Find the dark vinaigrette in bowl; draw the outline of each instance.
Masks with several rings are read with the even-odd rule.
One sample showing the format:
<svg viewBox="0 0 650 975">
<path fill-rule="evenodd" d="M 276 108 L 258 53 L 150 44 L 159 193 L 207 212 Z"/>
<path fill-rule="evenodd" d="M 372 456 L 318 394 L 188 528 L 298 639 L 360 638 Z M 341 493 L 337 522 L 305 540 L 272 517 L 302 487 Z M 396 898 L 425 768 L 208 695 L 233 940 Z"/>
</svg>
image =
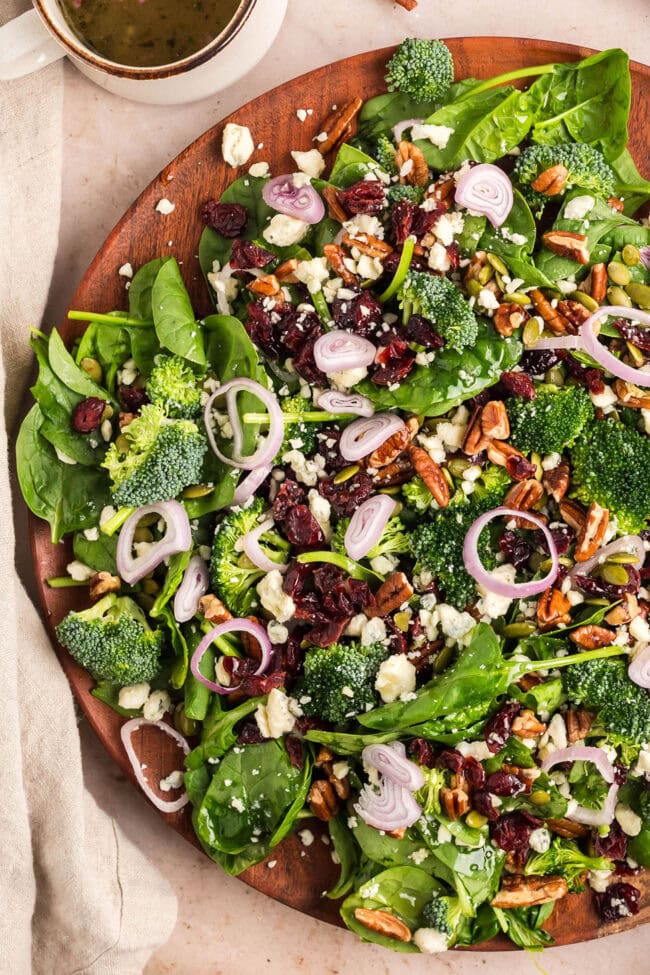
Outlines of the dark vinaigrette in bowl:
<svg viewBox="0 0 650 975">
<path fill-rule="evenodd" d="M 149 67 L 169 64 L 183 59 L 201 49 L 221 33 L 231 20 L 240 4 L 240 0 L 58 0 L 68 23 L 80 39 L 100 56 L 117 63 L 137 67 Z"/>
</svg>

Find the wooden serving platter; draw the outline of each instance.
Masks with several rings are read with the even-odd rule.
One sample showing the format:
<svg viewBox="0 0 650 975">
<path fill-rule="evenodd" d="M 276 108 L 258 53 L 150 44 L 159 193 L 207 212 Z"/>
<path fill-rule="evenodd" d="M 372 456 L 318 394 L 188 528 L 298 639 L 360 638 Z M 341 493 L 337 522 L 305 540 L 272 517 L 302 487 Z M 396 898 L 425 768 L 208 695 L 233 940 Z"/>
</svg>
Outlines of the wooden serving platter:
<svg viewBox="0 0 650 975">
<path fill-rule="evenodd" d="M 196 252 L 201 231 L 200 209 L 203 201 L 220 195 L 236 174 L 222 159 L 220 149 L 223 125 L 232 121 L 249 126 L 258 149 L 247 165 L 263 160 L 270 161 L 274 175 L 294 169 L 289 150 L 308 149 L 333 104 L 341 104 L 355 94 L 366 99 L 386 89 L 382 77 L 390 48 L 354 56 L 308 73 L 254 99 L 199 137 L 156 176 L 111 232 L 91 264 L 72 299 L 70 308 L 106 311 L 126 306 L 124 281 L 116 270 L 127 261 L 136 268 L 156 256 L 172 254 L 178 258 L 198 316 L 211 311 Z M 30 516 L 30 533 L 35 575 L 45 620 L 57 653 L 77 699 L 95 733 L 128 779 L 136 782 L 119 736 L 122 718 L 89 694 L 93 681 L 56 642 L 54 627 L 70 609 L 83 607 L 83 590 L 47 588 L 46 578 L 62 575 L 72 556 L 69 544 L 51 545 L 48 524 Z M 307 848 L 293 835 L 273 851 L 274 869 L 263 863 L 247 870 L 240 878 L 250 886 L 306 914 L 340 926 L 338 904 L 322 896 L 338 875 L 327 844 L 317 841 Z M 529 65 L 580 59 L 594 52 L 589 49 L 546 41 L 504 37 L 470 37 L 449 39 L 457 77 L 487 77 Z M 643 907 L 636 917 L 600 927 L 589 894 L 567 896 L 548 926 L 558 944 L 574 943 L 629 929 L 650 920 L 650 879 L 643 882 Z M 633 97 L 630 149 L 644 175 L 650 178 L 650 67 L 632 63 Z M 139 732 L 135 742 L 154 782 L 178 765 L 178 754 L 165 735 Z M 163 815 L 170 826 L 198 847 L 191 823 L 189 805 L 178 813 Z M 83 324 L 64 321 L 59 330 L 68 343 L 83 331 Z M 473 950 L 503 950 L 514 946 L 503 937 Z M 175 204 L 174 212 L 164 217 L 154 209 L 165 196 Z M 295 115 L 297 107 L 313 107 L 313 114 L 302 124 Z M 323 831 L 319 822 L 305 822 L 319 838 Z"/>
</svg>

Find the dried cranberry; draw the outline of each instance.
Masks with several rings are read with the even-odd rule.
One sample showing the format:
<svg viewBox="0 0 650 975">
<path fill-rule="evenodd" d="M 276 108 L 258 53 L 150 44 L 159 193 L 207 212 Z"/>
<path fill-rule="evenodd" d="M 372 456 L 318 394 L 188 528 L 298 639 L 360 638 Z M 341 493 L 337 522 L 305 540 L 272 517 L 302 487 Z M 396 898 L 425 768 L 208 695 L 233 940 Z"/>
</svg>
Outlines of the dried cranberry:
<svg viewBox="0 0 650 975">
<path fill-rule="evenodd" d="M 306 341 L 302 349 L 293 359 L 293 365 L 297 373 L 309 383 L 323 386 L 327 386 L 327 376 L 317 367 L 314 356 L 314 348 L 315 338 Z"/>
<path fill-rule="evenodd" d="M 376 214 L 382 211 L 386 204 L 386 196 L 383 183 L 378 180 L 362 180 L 338 192 L 338 200 L 347 212 L 354 215 L 361 214 Z"/>
<path fill-rule="evenodd" d="M 291 635 L 289 639 L 283 646 L 280 655 L 280 668 L 292 676 L 297 676 L 302 670 L 304 654 L 301 647 L 300 640 Z"/>
<path fill-rule="evenodd" d="M 496 821 L 499 817 L 498 809 L 494 805 L 490 794 L 485 790 L 478 790 L 473 793 L 472 802 L 475 809 L 488 820 L 492 822 Z"/>
<path fill-rule="evenodd" d="M 297 718 L 296 723 L 296 727 L 299 732 L 304 735 L 309 731 L 314 730 L 328 730 L 331 726 L 329 723 L 321 719 L 309 716 L 302 716 Z"/>
<path fill-rule="evenodd" d="M 492 839 L 499 848 L 511 854 L 515 864 L 521 866 L 525 863 L 529 850 L 529 842 L 531 833 L 542 825 L 542 821 L 525 812 L 518 811 L 505 814 L 490 824 L 490 834 Z"/>
<path fill-rule="evenodd" d="M 363 292 L 350 299 L 336 299 L 332 306 L 332 316 L 337 325 L 351 330 L 365 338 L 372 338 L 383 324 L 383 308 L 377 299 L 369 292 Z"/>
<path fill-rule="evenodd" d="M 634 867 L 630 866 L 626 861 L 615 862 L 614 871 L 614 875 L 619 876 L 637 876 L 644 868 L 638 865 Z"/>
<path fill-rule="evenodd" d="M 302 350 L 306 342 L 314 342 L 323 332 L 322 325 L 319 318 L 314 312 L 304 311 L 299 311 L 293 306 L 283 304 L 278 323 L 278 334 L 283 345 L 288 351 L 296 353 Z"/>
<path fill-rule="evenodd" d="M 525 786 L 523 782 L 512 773 L 498 771 L 491 774 L 487 777 L 486 784 L 487 790 L 491 793 L 501 797 L 518 795 L 525 790 Z"/>
<path fill-rule="evenodd" d="M 240 730 L 237 740 L 238 744 L 255 744 L 264 742 L 266 740 L 260 731 L 258 726 L 254 721 L 250 721 L 243 724 Z"/>
<path fill-rule="evenodd" d="M 436 762 L 434 749 L 431 743 L 422 738 L 413 738 L 407 745 L 407 755 L 418 764 L 429 768 L 433 768 Z"/>
<path fill-rule="evenodd" d="M 325 541 L 322 529 L 307 505 L 299 504 L 289 510 L 283 522 L 283 528 L 287 538 L 290 543 L 300 549 L 315 548 L 323 545 Z"/>
<path fill-rule="evenodd" d="M 403 244 L 404 242 L 412 232 L 413 222 L 416 208 L 414 204 L 407 200 L 399 200 L 392 206 L 390 217 L 393 238 L 397 244 Z"/>
<path fill-rule="evenodd" d="M 412 232 L 416 237 L 420 237 L 428 233 L 444 211 L 440 206 L 430 210 L 420 206 L 416 208 L 413 220 L 412 228 Z"/>
<path fill-rule="evenodd" d="M 275 259 L 275 255 L 250 241 L 246 240 L 235 240 L 233 244 L 229 261 L 230 265 L 233 270 L 240 270 L 254 268 L 261 268 L 265 266 Z"/>
<path fill-rule="evenodd" d="M 304 767 L 304 759 L 302 745 L 300 739 L 293 735 L 289 735 L 285 740 L 285 745 L 291 765 L 300 770 Z"/>
<path fill-rule="evenodd" d="M 569 526 L 563 525 L 557 528 L 548 529 L 555 544 L 558 555 L 566 554 L 575 539 L 575 531 Z M 534 532 L 534 539 L 535 545 L 541 549 L 545 554 L 549 555 L 550 553 L 546 537 L 540 529 Z"/>
<path fill-rule="evenodd" d="M 507 561 L 513 565 L 518 570 L 526 566 L 531 555 L 532 551 L 526 540 L 519 535 L 512 531 L 506 530 L 499 538 L 498 542 L 500 550 L 506 557 Z"/>
<path fill-rule="evenodd" d="M 529 350 L 524 353 L 520 362 L 522 369 L 526 372 L 536 376 L 543 374 L 558 363 L 561 358 L 559 352 L 552 350 Z"/>
<path fill-rule="evenodd" d="M 604 892 L 594 894 L 598 911 L 602 919 L 607 922 L 611 922 L 638 914 L 640 894 L 639 889 L 628 883 L 622 882 L 609 885 Z"/>
<path fill-rule="evenodd" d="M 527 400 L 533 400 L 536 396 L 536 392 L 534 384 L 530 376 L 524 372 L 518 372 L 506 371 L 501 374 L 500 381 L 511 395 L 515 395 Z"/>
<path fill-rule="evenodd" d="M 596 856 L 603 856 L 611 860 L 624 860 L 627 854 L 628 838 L 621 828 L 615 820 L 611 824 L 608 833 L 604 836 L 600 835 L 597 830 L 593 832 L 593 841 L 594 851 Z"/>
<path fill-rule="evenodd" d="M 324 428 L 317 436 L 319 443 L 318 453 L 324 458 L 326 469 L 331 472 L 335 472 L 348 466 L 348 461 L 340 454 L 339 445 L 342 431 L 337 429 Z"/>
<path fill-rule="evenodd" d="M 375 608 L 375 598 L 366 583 L 360 580 L 350 578 L 347 583 L 348 590 L 355 614 L 364 610 L 370 610 Z"/>
<path fill-rule="evenodd" d="M 305 497 L 305 489 L 295 481 L 291 479 L 284 479 L 273 502 L 272 508 L 274 520 L 279 523 L 283 522 L 289 512 L 295 505 L 304 503 Z"/>
<path fill-rule="evenodd" d="M 458 270 L 460 266 L 461 256 L 459 245 L 455 240 L 452 243 L 446 246 L 447 257 L 449 262 L 449 271 L 454 272 Z"/>
<path fill-rule="evenodd" d="M 246 226 L 248 215 L 245 207 L 239 204 L 222 203 L 214 199 L 204 203 L 201 213 L 203 219 L 206 224 L 224 237 L 233 238 L 238 237 L 244 230 Z"/>
<path fill-rule="evenodd" d="M 534 476 L 536 472 L 536 466 L 524 457 L 515 454 L 506 457 L 506 470 L 511 477 L 516 480 L 525 480 Z"/>
<path fill-rule="evenodd" d="M 284 576 L 283 585 L 284 592 L 296 599 L 302 595 L 307 581 L 310 577 L 312 573 L 312 567 L 293 560 Z"/>
<path fill-rule="evenodd" d="M 304 621 L 313 624 L 319 624 L 327 622 L 329 618 L 323 611 L 319 595 L 310 591 L 296 598 L 294 615 L 296 620 Z"/>
<path fill-rule="evenodd" d="M 71 423 L 73 430 L 79 433 L 89 433 L 97 429 L 100 425 L 102 421 L 102 417 L 107 404 L 104 400 L 96 397 L 89 397 L 76 405 L 72 412 Z"/>
<path fill-rule="evenodd" d="M 406 634 L 399 629 L 390 615 L 385 618 L 385 623 L 388 634 L 386 642 L 387 647 L 390 654 L 407 654 L 409 646 Z"/>
<path fill-rule="evenodd" d="M 614 775 L 614 780 L 616 784 L 620 786 L 625 784 L 628 778 L 629 772 L 628 768 L 623 765 L 619 762 L 615 762 L 614 765 L 615 774 Z"/>
<path fill-rule="evenodd" d="M 595 395 L 601 394 L 605 389 L 602 370 L 594 368 L 582 366 L 575 357 L 570 354 L 566 354 L 563 358 L 568 371 L 579 383 L 587 388 L 589 392 Z"/>
<path fill-rule="evenodd" d="M 465 768 L 466 762 L 465 758 L 461 753 L 454 749 L 444 749 L 439 755 L 437 759 L 437 766 L 446 768 L 456 773 L 460 772 Z"/>
<path fill-rule="evenodd" d="M 329 501 L 337 517 L 350 517 L 359 505 L 373 493 L 374 487 L 372 480 L 365 472 L 361 471 L 352 477 L 341 483 L 337 484 L 331 479 L 320 480 L 318 486 L 319 493 Z"/>
<path fill-rule="evenodd" d="M 332 565 L 326 564 L 315 569 L 313 575 L 314 588 L 321 594 L 325 594 L 332 590 L 344 582 L 345 578 L 345 574 L 342 569 Z"/>
<path fill-rule="evenodd" d="M 397 340 L 382 348 L 376 357 L 378 368 L 372 373 L 371 380 L 375 385 L 388 386 L 401 382 L 409 373 L 413 367 L 415 360 L 415 354 L 404 340 Z"/>
<path fill-rule="evenodd" d="M 349 622 L 349 617 L 336 620 L 330 620 L 314 627 L 305 634 L 307 641 L 315 646 L 326 647 L 338 642 L 342 635 L 343 631 Z"/>
<path fill-rule="evenodd" d="M 613 325 L 624 339 L 643 351 L 650 352 L 650 334 L 646 328 L 635 325 L 623 319 L 620 319 L 612 323 Z"/>
<path fill-rule="evenodd" d="M 512 734 L 512 722 L 521 709 L 521 705 L 517 702 L 507 702 L 486 724 L 484 730 L 484 736 L 487 746 L 492 753 L 497 753 L 503 748 Z"/>
<path fill-rule="evenodd" d="M 248 334 L 253 342 L 264 352 L 266 356 L 274 360 L 279 358 L 281 350 L 281 345 L 277 331 L 276 325 L 270 311 L 264 307 L 261 301 L 247 304 L 247 318 L 244 325 Z M 277 317 L 277 313 L 274 309 L 274 316 Z"/>
<path fill-rule="evenodd" d="M 419 315 L 412 315 L 409 319 L 404 329 L 404 333 L 408 340 L 416 343 L 428 349 L 437 349 L 442 348 L 445 344 L 445 339 L 434 328 L 431 322 L 423 316 Z"/>
<path fill-rule="evenodd" d="M 149 398 L 146 392 L 143 388 L 133 385 L 120 385 L 118 388 L 118 397 L 124 409 L 129 412 L 135 413 L 139 412 L 141 408 L 149 402 Z"/>
<path fill-rule="evenodd" d="M 470 756 L 465 756 L 464 774 L 472 791 L 477 791 L 484 790 L 486 786 L 486 774 L 484 769 L 480 762 Z"/>
<path fill-rule="evenodd" d="M 628 583 L 623 585 L 611 584 L 600 578 L 576 574 L 573 578 L 576 587 L 586 594 L 614 598 L 619 598 L 626 593 L 637 593 L 641 584 L 641 574 L 633 565 L 626 565 L 625 568 L 628 575 Z"/>
<path fill-rule="evenodd" d="M 322 608 L 330 617 L 338 619 L 344 617 L 351 617 L 354 611 L 352 605 L 348 592 L 344 585 L 339 584 L 330 591 L 325 593 L 322 597 Z"/>
</svg>

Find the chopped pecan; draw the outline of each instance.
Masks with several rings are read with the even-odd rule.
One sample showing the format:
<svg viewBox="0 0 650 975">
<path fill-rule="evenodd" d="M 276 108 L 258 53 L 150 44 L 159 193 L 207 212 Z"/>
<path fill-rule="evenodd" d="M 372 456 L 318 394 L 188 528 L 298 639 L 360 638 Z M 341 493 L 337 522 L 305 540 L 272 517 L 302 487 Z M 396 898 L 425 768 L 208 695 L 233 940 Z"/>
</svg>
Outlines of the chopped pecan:
<svg viewBox="0 0 650 975">
<path fill-rule="evenodd" d="M 285 261 L 277 267 L 274 273 L 279 282 L 284 283 L 296 283 L 298 280 L 294 274 L 299 262 L 297 258 L 293 258 Z"/>
<path fill-rule="evenodd" d="M 322 745 L 314 761 L 315 766 L 321 768 L 339 799 L 344 800 L 348 798 L 350 793 L 350 786 L 348 776 L 338 777 L 334 772 L 334 756 L 330 750 Z"/>
<path fill-rule="evenodd" d="M 89 583 L 89 594 L 91 601 L 95 602 L 109 593 L 120 591 L 121 584 L 121 580 L 119 576 L 110 573 L 106 571 L 100 571 L 91 577 Z"/>
<path fill-rule="evenodd" d="M 423 670 L 432 663 L 432 658 L 441 650 L 445 642 L 441 639 L 434 641 L 427 641 L 409 652 L 409 658 L 418 672 Z"/>
<path fill-rule="evenodd" d="M 587 308 L 579 302 L 574 300 L 560 300 L 557 305 L 557 309 L 574 327 L 577 332 L 580 328 L 584 324 L 591 314 Z"/>
<path fill-rule="evenodd" d="M 543 630 L 555 628 L 561 623 L 566 624 L 570 622 L 570 616 L 569 612 L 571 605 L 568 599 L 559 589 L 554 588 L 550 588 L 544 591 L 538 602 L 536 613 L 539 627 Z"/>
<path fill-rule="evenodd" d="M 404 451 L 411 441 L 417 431 L 417 427 L 414 429 L 413 425 L 403 424 L 405 425 L 393 434 L 369 455 L 367 459 L 367 463 L 368 467 L 378 469 L 386 466 L 390 464 Z"/>
<path fill-rule="evenodd" d="M 596 625 L 585 625 L 575 628 L 569 635 L 569 639 L 577 645 L 586 649 L 595 649 L 612 645 L 616 636 L 615 632 L 607 628 Z"/>
<path fill-rule="evenodd" d="M 501 771 L 514 775 L 524 784 L 526 793 L 532 792 L 532 787 L 538 775 L 538 770 L 535 768 L 524 768 L 506 763 L 501 766 Z"/>
<path fill-rule="evenodd" d="M 645 395 L 643 391 L 638 387 L 621 379 L 616 379 L 612 386 L 613 390 L 616 394 L 619 400 L 624 406 L 634 409 L 650 409 L 650 395 Z"/>
<path fill-rule="evenodd" d="M 401 454 L 395 461 L 379 469 L 373 476 L 373 480 L 376 486 L 385 488 L 400 485 L 411 479 L 413 475 L 413 466 L 408 454 Z"/>
<path fill-rule="evenodd" d="M 532 710 L 524 708 L 512 722 L 512 732 L 518 737 L 524 739 L 533 738 L 543 734 L 546 730 L 546 725 L 538 720 Z"/>
<path fill-rule="evenodd" d="M 558 819 L 550 819 L 546 820 L 546 825 L 549 830 L 560 837 L 567 838 L 579 838 L 588 835 L 589 831 L 588 827 L 582 824 L 563 818 Z"/>
<path fill-rule="evenodd" d="M 250 659 L 259 661 L 261 659 L 262 651 L 258 640 L 253 635 L 246 632 L 241 632 L 240 637 L 245 656 Z M 259 627 L 261 622 L 257 617 L 250 615 L 245 618 Z"/>
<path fill-rule="evenodd" d="M 466 286 L 470 280 L 479 280 L 480 272 L 487 263 L 487 252 L 482 250 L 477 250 L 472 257 L 465 271 L 464 280 Z"/>
<path fill-rule="evenodd" d="M 137 414 L 132 412 L 120 412 L 118 419 L 118 425 L 120 430 L 122 430 L 130 424 L 137 416 Z"/>
<path fill-rule="evenodd" d="M 608 275 L 605 263 L 597 263 L 592 266 L 590 274 L 590 287 L 589 292 L 591 296 L 598 304 L 602 304 L 605 300 L 608 286 Z"/>
<path fill-rule="evenodd" d="M 248 290 L 257 295 L 266 296 L 270 297 L 279 293 L 281 286 L 275 274 L 270 274 L 261 276 L 252 280 L 247 285 Z"/>
<path fill-rule="evenodd" d="M 625 593 L 622 597 L 622 601 L 605 615 L 604 621 L 613 626 L 617 626 L 626 624 L 630 622 L 640 614 L 640 607 L 636 596 L 631 593 Z"/>
<path fill-rule="evenodd" d="M 342 223 L 348 220 L 348 215 L 342 206 L 338 198 L 338 192 L 336 188 L 332 186 L 326 186 L 322 189 L 321 193 L 327 204 L 328 212 L 328 216 L 332 219 Z"/>
<path fill-rule="evenodd" d="M 455 189 L 456 185 L 453 173 L 452 175 L 439 177 L 434 183 L 429 186 L 425 194 L 426 198 L 435 200 L 440 206 L 446 210 L 450 208 L 454 200 Z M 486 252 L 482 252 L 484 256 Z"/>
<path fill-rule="evenodd" d="M 198 611 L 203 614 L 206 620 L 211 623 L 218 624 L 226 621 L 232 618 L 232 614 L 227 608 L 222 601 L 212 594 L 206 594 L 200 598 L 198 605 Z"/>
<path fill-rule="evenodd" d="M 469 456 L 474 456 L 487 448 L 489 441 L 483 433 L 481 419 L 482 407 L 478 406 L 473 411 L 466 429 L 462 445 L 463 452 Z"/>
<path fill-rule="evenodd" d="M 332 111 L 322 124 L 320 131 L 328 137 L 323 141 L 317 143 L 317 148 L 322 155 L 326 155 L 349 130 L 353 121 L 362 107 L 363 99 L 356 97 L 341 107 Z"/>
<path fill-rule="evenodd" d="M 494 907 L 504 909 L 528 907 L 550 902 L 563 898 L 568 892 L 568 886 L 566 880 L 560 876 L 524 876 L 511 874 L 503 877 L 500 890 L 490 903 Z"/>
<path fill-rule="evenodd" d="M 410 142 L 403 140 L 399 142 L 397 151 L 395 155 L 395 163 L 399 173 L 400 183 L 425 187 L 429 181 L 429 168 L 423 153 L 417 146 Z"/>
<path fill-rule="evenodd" d="M 335 244 L 328 244 L 323 247 L 323 254 L 336 274 L 341 278 L 346 285 L 358 285 L 360 278 L 346 266 L 345 261 L 348 259 L 346 254 L 340 246 Z"/>
<path fill-rule="evenodd" d="M 615 210 L 617 212 L 622 213 L 624 209 L 624 202 L 622 199 L 612 196 L 607 199 L 607 202 L 611 209 Z"/>
<path fill-rule="evenodd" d="M 522 511 L 528 511 L 534 509 L 541 500 L 543 496 L 543 489 L 540 483 L 534 478 L 529 478 L 525 480 L 517 482 L 511 486 L 506 495 L 503 504 L 507 507 Z M 517 527 L 523 528 L 528 527 L 537 528 L 531 522 L 527 522 L 526 519 L 517 519 Z"/>
<path fill-rule="evenodd" d="M 358 922 L 369 930 L 386 937 L 406 943 L 410 942 L 412 937 L 411 931 L 405 923 L 395 916 L 387 911 L 362 908 L 355 908 L 354 913 L 355 918 Z"/>
<path fill-rule="evenodd" d="M 355 248 L 361 253 L 370 257 L 383 259 L 391 253 L 393 249 L 389 244 L 369 234 L 359 234 L 353 237 L 346 231 L 341 241 L 350 249 Z"/>
<path fill-rule="evenodd" d="M 395 611 L 412 597 L 414 591 L 406 575 L 401 572 L 395 572 L 384 581 L 375 594 L 375 606 L 366 611 L 367 617 L 384 617 Z"/>
<path fill-rule="evenodd" d="M 574 554 L 575 562 L 583 562 L 593 557 L 604 540 L 609 522 L 609 510 L 593 502 L 588 509 L 584 523 L 579 530 Z"/>
<path fill-rule="evenodd" d="M 558 466 L 543 473 L 542 482 L 544 488 L 551 497 L 558 503 L 563 499 L 570 485 L 570 474 L 568 462 L 562 461 Z"/>
<path fill-rule="evenodd" d="M 440 797 L 443 808 L 448 818 L 453 821 L 457 820 L 470 810 L 471 804 L 468 793 L 463 788 L 451 788 L 443 787 L 440 792 Z"/>
<path fill-rule="evenodd" d="M 510 434 L 510 426 L 507 412 L 504 402 L 497 400 L 491 400 L 484 405 L 481 414 L 481 428 L 483 433 L 487 438 L 495 440 L 506 440 Z"/>
<path fill-rule="evenodd" d="M 522 676 L 516 683 L 524 692 L 528 692 L 531 688 L 536 686 L 543 682 L 543 679 L 539 673 L 532 672 Z"/>
<path fill-rule="evenodd" d="M 493 463 L 506 468 L 513 478 L 517 480 L 523 480 L 529 477 L 535 470 L 535 466 L 530 463 L 521 452 L 509 444 L 503 441 L 490 441 L 487 446 L 487 451 L 488 457 Z M 512 461 L 520 461 L 520 465 L 513 465 Z"/>
<path fill-rule="evenodd" d="M 307 801 L 313 815 L 323 822 L 327 822 L 335 816 L 338 810 L 339 803 L 333 787 L 329 781 L 323 780 L 317 780 L 312 783 L 307 796 Z"/>
<path fill-rule="evenodd" d="M 533 289 L 529 294 L 531 300 L 535 309 L 544 322 L 554 334 L 559 335 L 565 334 L 569 329 L 570 324 L 566 318 L 550 302 L 539 289 Z"/>
<path fill-rule="evenodd" d="M 560 514 L 563 520 L 572 528 L 576 531 L 581 531 L 584 526 L 586 519 L 586 514 L 583 508 L 576 502 L 565 498 L 559 501 Z"/>
<path fill-rule="evenodd" d="M 520 305 L 514 302 L 509 303 L 501 303 L 496 310 L 492 320 L 495 328 L 502 336 L 507 337 L 512 335 L 515 329 L 520 328 L 530 317 L 529 313 Z"/>
<path fill-rule="evenodd" d="M 568 231 L 550 230 L 543 234 L 543 241 L 547 248 L 557 255 L 574 261 L 583 265 L 589 264 L 588 238 L 583 234 Z"/>
<path fill-rule="evenodd" d="M 403 839 L 405 835 L 406 831 L 406 827 L 398 827 L 394 829 L 386 831 L 388 836 L 397 839 Z"/>
<path fill-rule="evenodd" d="M 581 708 L 571 708 L 564 715 L 567 731 L 568 742 L 572 744 L 578 741 L 582 741 L 588 733 L 594 721 L 594 715 L 587 711 Z"/>
<path fill-rule="evenodd" d="M 425 484 L 440 507 L 446 507 L 450 500 L 450 490 L 442 469 L 429 455 L 424 449 L 411 444 L 408 449 L 410 458 L 416 473 Z"/>
<path fill-rule="evenodd" d="M 568 176 L 568 171 L 564 165 L 560 164 L 556 164 L 542 172 L 531 184 L 532 189 L 547 196 L 555 196 L 562 192 L 566 184 Z"/>
</svg>

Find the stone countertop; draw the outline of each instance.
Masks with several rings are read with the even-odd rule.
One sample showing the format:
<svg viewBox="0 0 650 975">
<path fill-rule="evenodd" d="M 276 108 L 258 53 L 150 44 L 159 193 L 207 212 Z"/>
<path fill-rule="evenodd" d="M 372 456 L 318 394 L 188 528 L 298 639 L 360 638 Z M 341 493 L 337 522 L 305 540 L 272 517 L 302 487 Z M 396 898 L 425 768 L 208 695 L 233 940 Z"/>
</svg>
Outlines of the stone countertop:
<svg viewBox="0 0 650 975">
<path fill-rule="evenodd" d="M 389 0 L 293 0 L 277 42 L 256 70 L 229 89 L 191 106 L 157 107 L 127 102 L 98 89 L 67 63 L 65 78 L 63 206 L 58 256 L 45 320 L 59 322 L 86 267 L 119 217 L 155 174 L 196 136 L 252 97 L 316 66 L 362 51 L 397 43 L 404 36 L 504 35 L 535 36 L 600 48 L 620 45 L 636 60 L 650 62 L 650 3 L 646 0 L 546 0 L 540 3 L 529 0 L 425 0 L 410 14 Z M 218 868 L 163 825 L 144 798 L 124 781 L 86 725 L 81 726 L 87 779 L 92 792 L 159 867 L 175 888 L 179 902 L 178 924 L 170 941 L 151 958 L 144 975 L 248 975 L 300 973 L 311 975 L 395 975 L 427 973 L 434 967 L 460 975 L 500 975 L 504 965 L 516 965 L 522 975 L 576 975 L 588 970 L 593 975 L 647 971 L 648 928 L 579 946 L 550 950 L 541 961 L 527 954 L 446 954 L 434 958 L 393 954 L 375 946 L 362 945 L 353 935 L 302 916 L 221 873 Z"/>
</svg>

